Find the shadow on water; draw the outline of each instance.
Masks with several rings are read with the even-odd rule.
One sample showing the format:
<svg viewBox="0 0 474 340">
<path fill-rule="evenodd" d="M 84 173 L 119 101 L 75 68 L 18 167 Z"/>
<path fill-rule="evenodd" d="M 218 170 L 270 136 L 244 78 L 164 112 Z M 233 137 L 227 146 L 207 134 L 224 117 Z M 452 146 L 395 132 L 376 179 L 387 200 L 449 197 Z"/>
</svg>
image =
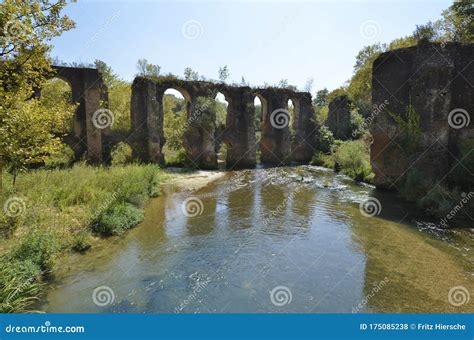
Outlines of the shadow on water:
<svg viewBox="0 0 474 340">
<path fill-rule="evenodd" d="M 460 286 L 473 293 L 473 235 L 463 231 L 431 232 L 424 227 L 434 224 L 420 217 L 413 208 L 390 193 L 376 191 L 372 187 L 356 183 L 345 177 L 317 167 L 301 166 L 294 167 L 245 170 L 227 173 L 224 177 L 194 192 L 179 192 L 170 187 L 164 190 L 164 195 L 148 203 L 144 222 L 123 237 L 105 240 L 87 254 L 66 257 L 57 271 L 57 277 L 40 308 L 48 312 L 126 312 L 143 313 L 178 312 L 187 313 L 210 312 L 466 312 L 474 310 L 472 300 L 457 307 L 447 301 L 450 288 Z M 104 285 L 113 291 L 113 301 L 102 307 L 93 302 L 94 290 Z M 368 217 L 361 213 L 360 204 L 367 201 L 370 196 L 378 199 L 381 207 L 377 216 Z M 202 209 L 194 216 L 183 214 L 183 203 L 192 196 L 202 202 Z M 274 303 L 272 294 L 280 286 L 290 292 L 284 304 Z"/>
</svg>

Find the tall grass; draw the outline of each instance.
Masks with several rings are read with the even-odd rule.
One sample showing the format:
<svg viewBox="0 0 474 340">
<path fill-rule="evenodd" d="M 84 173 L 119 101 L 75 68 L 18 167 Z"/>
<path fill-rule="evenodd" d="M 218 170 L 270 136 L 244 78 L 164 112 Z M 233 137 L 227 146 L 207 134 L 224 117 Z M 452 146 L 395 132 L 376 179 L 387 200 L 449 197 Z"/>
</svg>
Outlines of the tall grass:
<svg viewBox="0 0 474 340">
<path fill-rule="evenodd" d="M 8 208 L 0 214 L 0 272 L 0 312 L 23 312 L 28 310 L 41 292 L 41 283 L 47 273 L 53 270 L 59 254 L 69 250 L 83 251 L 89 248 L 92 235 L 99 236 L 118 235 L 140 222 L 143 218 L 143 207 L 146 200 L 159 194 L 160 184 L 165 174 L 155 165 L 129 165 L 121 167 L 99 168 L 79 164 L 69 169 L 41 170 L 30 171 L 19 175 L 13 188 L 11 176 L 4 172 L 2 180 L 3 187 L 0 196 L 0 202 L 4 207 L 13 197 L 19 204 L 8 214 Z"/>
</svg>

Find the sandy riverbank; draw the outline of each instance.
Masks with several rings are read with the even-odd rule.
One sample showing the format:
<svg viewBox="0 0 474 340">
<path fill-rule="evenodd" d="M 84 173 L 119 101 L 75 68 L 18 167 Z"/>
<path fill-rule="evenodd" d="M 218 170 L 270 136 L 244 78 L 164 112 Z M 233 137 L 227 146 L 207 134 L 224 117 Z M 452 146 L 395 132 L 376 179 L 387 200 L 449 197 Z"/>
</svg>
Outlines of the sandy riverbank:
<svg viewBox="0 0 474 340">
<path fill-rule="evenodd" d="M 221 178 L 226 175 L 226 172 L 220 171 L 208 171 L 200 170 L 190 173 L 184 173 L 178 172 L 174 170 L 168 170 L 169 174 L 171 175 L 169 179 L 165 181 L 164 185 L 165 184 L 171 185 L 173 187 L 180 190 L 197 190 L 216 180 Z"/>
</svg>

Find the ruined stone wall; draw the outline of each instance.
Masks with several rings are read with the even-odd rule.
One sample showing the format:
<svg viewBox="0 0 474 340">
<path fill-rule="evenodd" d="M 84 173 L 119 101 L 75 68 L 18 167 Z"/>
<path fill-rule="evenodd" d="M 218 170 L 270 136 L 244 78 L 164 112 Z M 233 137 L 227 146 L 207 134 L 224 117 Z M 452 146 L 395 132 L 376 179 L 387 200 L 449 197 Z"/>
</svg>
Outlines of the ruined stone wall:
<svg viewBox="0 0 474 340">
<path fill-rule="evenodd" d="M 318 127 L 314 119 L 314 112 L 312 104 L 312 99 L 310 94 L 306 92 L 297 92 L 295 96 L 292 99 L 295 105 L 295 120 L 294 124 L 295 134 L 292 149 L 292 160 L 298 163 L 306 164 L 310 162 L 316 150 L 316 139 L 315 137 L 318 131 Z"/>
<path fill-rule="evenodd" d="M 291 136 L 289 124 L 291 124 L 291 118 L 287 109 L 287 103 L 289 98 L 287 90 L 272 88 L 265 89 L 257 90 L 257 94 L 265 99 L 263 104 L 265 108 L 262 107 L 261 136 L 261 142 L 260 146 L 261 152 L 261 162 L 268 165 L 279 166 L 291 163 Z"/>
<path fill-rule="evenodd" d="M 399 49 L 385 53 L 375 60 L 373 67 L 372 82 L 372 96 L 373 104 L 378 106 L 387 101 L 385 109 L 375 117 L 371 130 L 373 141 L 371 149 L 371 161 L 375 175 L 374 183 L 379 187 L 399 189 L 404 176 L 413 169 L 419 170 L 425 178 L 432 178 L 434 183 L 440 183 L 448 179 L 453 167 L 462 163 L 460 152 L 461 144 L 474 140 L 474 123 L 469 123 L 474 111 L 474 44 L 465 44 L 449 43 L 444 45 L 436 44 L 423 44 L 409 48 Z M 473 175 L 474 169 L 466 169 Z"/>
<path fill-rule="evenodd" d="M 104 116 L 99 116 L 96 112 L 100 109 L 103 104 L 107 105 L 108 98 L 106 87 L 97 69 L 65 67 L 54 67 L 55 72 L 52 76 L 63 80 L 70 84 L 72 92 L 72 101 L 79 104 L 74 117 L 73 130 L 69 135 L 64 138 L 64 142 L 70 146 L 73 150 L 75 155 L 75 159 L 79 160 L 85 153 L 90 163 L 98 164 L 102 162 L 103 158 L 103 147 L 102 143 L 103 135 L 107 133 L 109 127 L 104 127 L 99 124 L 95 124 L 93 120 Z"/>
<path fill-rule="evenodd" d="M 327 119 L 326 124 L 336 139 L 347 140 L 351 138 L 351 113 L 350 107 L 351 103 L 347 96 L 343 95 L 335 98 L 329 103 L 329 110 Z"/>
<path fill-rule="evenodd" d="M 227 146 L 226 164 L 227 168 L 245 168 L 254 167 L 256 163 L 255 123 L 254 97 L 249 87 L 228 87 L 220 91 L 225 93 L 226 99 L 229 103 L 226 122 L 226 127 L 223 139 Z"/>
</svg>

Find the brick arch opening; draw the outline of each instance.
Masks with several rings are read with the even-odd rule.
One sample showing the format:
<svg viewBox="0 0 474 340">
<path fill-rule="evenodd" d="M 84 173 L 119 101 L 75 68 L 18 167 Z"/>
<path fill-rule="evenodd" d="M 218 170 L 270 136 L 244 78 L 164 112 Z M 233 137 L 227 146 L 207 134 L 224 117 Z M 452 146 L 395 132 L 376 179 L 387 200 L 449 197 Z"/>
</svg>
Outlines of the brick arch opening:
<svg viewBox="0 0 474 340">
<path fill-rule="evenodd" d="M 185 128 L 191 112 L 191 96 L 185 89 L 173 87 L 170 87 L 163 91 L 162 102 L 163 136 L 163 143 L 161 151 L 163 155 L 164 164 L 172 166 L 183 166 L 185 161 L 184 136 Z"/>
<path fill-rule="evenodd" d="M 256 162 L 260 164 L 261 158 L 261 147 L 262 133 L 262 129 L 264 118 L 268 116 L 268 103 L 266 99 L 260 94 L 256 94 L 253 99 L 255 119 L 254 118 L 255 124 L 255 135 L 256 157 Z"/>
</svg>

